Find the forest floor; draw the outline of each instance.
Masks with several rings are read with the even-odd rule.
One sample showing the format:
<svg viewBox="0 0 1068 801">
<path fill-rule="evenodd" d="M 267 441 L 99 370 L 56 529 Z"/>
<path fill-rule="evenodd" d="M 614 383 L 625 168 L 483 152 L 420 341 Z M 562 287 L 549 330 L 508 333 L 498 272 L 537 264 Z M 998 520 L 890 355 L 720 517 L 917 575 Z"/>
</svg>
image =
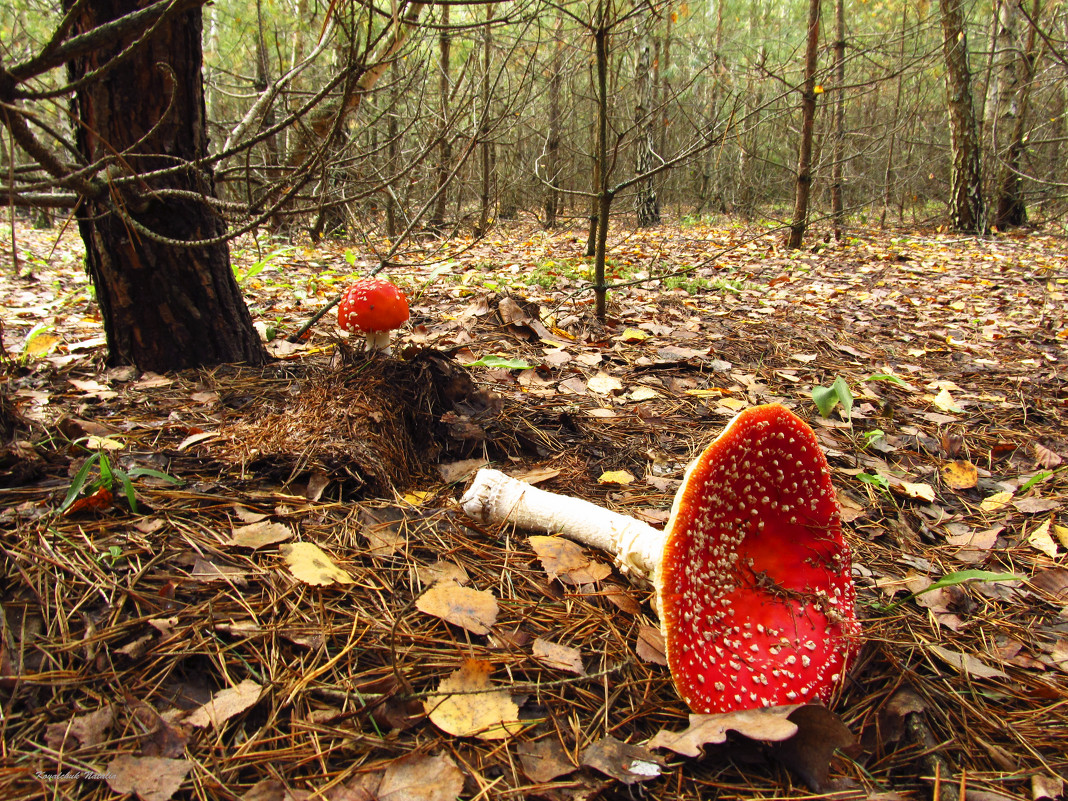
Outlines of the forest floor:
<svg viewBox="0 0 1068 801">
<path fill-rule="evenodd" d="M 234 246 L 234 264 L 256 321 L 277 360 L 262 369 L 232 367 L 159 375 L 105 366 L 105 340 L 75 239 L 19 228 L 22 269 L 34 277 L 14 277 L 7 245 L 1 266 L 4 420 L 16 425 L 0 451 L 2 797 L 104 799 L 131 792 L 143 799 L 618 799 L 927 798 L 990 801 L 1063 797 L 1068 773 L 1068 317 L 1068 240 L 1035 232 L 974 239 L 932 231 L 861 231 L 791 253 L 776 232 L 724 222 L 618 233 L 611 242 L 613 281 L 640 282 L 612 291 L 606 323 L 594 320 L 583 234 L 516 227 L 480 241 L 436 241 L 388 276 L 409 292 L 413 314 L 390 359 L 366 359 L 339 336 L 331 313 L 298 345 L 284 339 L 366 265 L 367 244 Z M 587 552 L 565 569 L 534 549 L 524 531 L 488 529 L 465 517 L 456 502 L 471 472 L 483 463 L 658 524 L 665 520 L 684 467 L 741 407 L 781 401 L 811 423 L 829 458 L 853 555 L 864 646 L 829 714 L 793 714 L 784 735 L 780 712 L 679 752 L 649 745 L 655 733 L 684 731 L 690 722 L 662 660 L 649 588 L 628 582 L 605 555 Z M 839 380 L 838 406 L 821 416 L 811 392 Z"/>
</svg>

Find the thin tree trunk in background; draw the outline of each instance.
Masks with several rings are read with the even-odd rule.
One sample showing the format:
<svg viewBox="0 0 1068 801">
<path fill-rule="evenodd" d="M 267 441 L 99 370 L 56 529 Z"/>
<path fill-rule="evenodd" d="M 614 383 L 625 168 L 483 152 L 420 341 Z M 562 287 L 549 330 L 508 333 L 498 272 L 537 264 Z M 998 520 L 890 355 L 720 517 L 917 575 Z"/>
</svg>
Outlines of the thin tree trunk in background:
<svg viewBox="0 0 1068 801">
<path fill-rule="evenodd" d="M 986 229 L 983 207 L 979 137 L 972 93 L 966 36 L 960 0 L 940 0 L 943 52 L 946 66 L 947 103 L 951 141 L 952 158 L 949 209 L 952 225 L 958 231 L 966 233 L 984 233 Z"/>
<path fill-rule="evenodd" d="M 805 68 L 802 96 L 802 113 L 801 136 L 799 148 L 794 212 L 787 242 L 788 247 L 797 249 L 801 246 L 807 225 L 807 215 L 812 181 L 811 160 L 816 102 L 815 82 L 817 63 L 821 5 L 821 0 L 810 0 L 808 20 Z"/>
<path fill-rule="evenodd" d="M 897 135 L 897 126 L 900 113 L 904 76 L 903 72 L 898 75 L 894 101 L 893 112 L 890 118 L 893 122 L 890 128 L 884 177 L 883 205 L 880 215 L 879 228 L 885 228 L 888 208 L 891 204 L 891 195 L 895 178 L 894 163 Z M 899 52 L 899 65 L 904 63 L 908 8 L 907 4 L 903 3 Z"/>
<path fill-rule="evenodd" d="M 445 189 L 451 169 L 452 148 L 450 139 L 449 104 L 451 89 L 450 71 L 451 51 L 451 35 L 448 29 L 450 5 L 441 5 L 441 30 L 439 36 L 439 59 L 440 79 L 439 88 L 441 108 L 441 125 L 436 187 L 438 193 L 429 222 L 430 228 L 439 228 L 443 225 L 447 200 Z"/>
<path fill-rule="evenodd" d="M 994 141 L 1001 143 L 997 150 L 998 171 L 994 197 L 994 225 L 1001 230 L 1026 224 L 1028 218 L 1024 199 L 1020 163 L 1023 152 L 1035 58 L 1035 27 L 1029 24 L 1025 42 L 1021 45 L 1021 35 L 1017 29 L 1020 21 L 1022 0 L 1007 0 L 1003 5 L 1009 49 L 998 71 L 999 103 Z M 1031 19 L 1038 21 L 1040 11 L 1040 0 L 1034 0 Z M 1002 81 L 1007 85 L 1003 92 Z"/>
<path fill-rule="evenodd" d="M 84 199 L 76 213 L 86 252 L 86 265 L 96 291 L 112 364 L 127 364 L 158 372 L 230 362 L 263 364 L 267 358 L 230 266 L 225 222 L 205 200 L 215 197 L 214 176 L 200 164 L 208 154 L 202 74 L 202 12 L 198 6 L 164 23 L 124 61 L 78 90 L 72 104 L 76 145 L 85 164 L 114 157 L 111 193 Z M 80 6 L 72 34 L 79 34 L 142 8 L 139 0 L 96 0 Z M 75 81 L 97 69 L 121 52 L 126 42 L 110 42 L 69 63 L 69 75 Z M 117 179 L 185 165 L 164 178 L 144 178 L 121 185 Z M 213 239 L 212 243 L 185 248 L 181 242 Z M 190 194 L 176 197 L 156 193 L 179 189 Z M 65 11 L 77 5 L 76 0 L 64 0 Z"/>
<path fill-rule="evenodd" d="M 845 216 L 843 177 L 845 153 L 845 54 L 846 50 L 844 0 L 835 0 L 835 14 L 834 71 L 836 87 L 832 144 L 831 202 L 834 234 L 835 240 L 842 240 Z"/>
<path fill-rule="evenodd" d="M 597 203 L 592 225 L 595 231 L 594 244 L 594 274 L 595 312 L 598 320 L 605 321 L 607 309 L 607 292 L 605 275 L 607 234 L 612 195 L 609 189 L 609 178 L 607 169 L 608 147 L 607 143 L 608 109 L 607 75 L 608 61 L 608 28 L 603 0 L 598 1 L 596 27 L 594 31 L 597 102 L 597 122 L 595 150 L 594 191 Z"/>
<path fill-rule="evenodd" d="M 481 108 L 482 116 L 479 133 L 481 183 L 479 220 L 475 228 L 475 236 L 482 237 L 487 231 L 491 214 L 492 160 L 492 143 L 489 136 L 489 109 L 492 98 L 491 63 L 492 33 L 490 25 L 493 16 L 494 4 L 490 3 L 486 7 L 486 24 L 484 28 L 483 47 L 483 66 Z"/>
<path fill-rule="evenodd" d="M 640 175 L 649 172 L 657 166 L 657 157 L 654 151 L 654 141 L 653 120 L 660 115 L 654 115 L 652 105 L 651 44 L 647 36 L 641 39 L 638 44 L 639 52 L 636 69 L 636 80 L 637 104 L 635 112 L 635 127 L 638 138 L 637 144 L 636 173 Z M 636 189 L 635 207 L 638 225 L 643 228 L 660 224 L 660 207 L 652 176 L 638 182 Z"/>
<path fill-rule="evenodd" d="M 607 28 L 603 25 L 605 0 L 598 0 L 594 33 L 595 57 L 591 66 L 591 82 L 595 95 L 595 105 L 592 129 L 594 146 L 592 164 L 591 198 L 589 220 L 589 229 L 585 256 L 596 257 L 599 228 L 600 193 L 607 179 L 604 174 L 607 164 L 607 83 L 606 79 L 607 65 Z M 602 50 L 604 59 L 602 64 Z"/>
<path fill-rule="evenodd" d="M 554 48 L 548 92 L 549 114 L 545 161 L 546 191 L 544 206 L 545 218 L 545 227 L 550 230 L 556 227 L 560 201 L 558 186 L 559 156 L 561 131 L 560 108 L 560 99 L 563 77 L 563 40 L 562 35 L 563 15 L 558 18 L 554 31 Z"/>
<path fill-rule="evenodd" d="M 670 122 L 667 99 L 671 97 L 671 88 L 670 73 L 674 15 L 669 3 L 664 11 L 665 23 L 665 31 L 662 45 L 654 66 L 657 77 L 658 90 L 655 96 L 656 106 L 659 110 L 659 124 L 655 125 L 656 131 L 655 141 L 657 153 L 662 154 L 667 153 L 667 133 Z M 723 3 L 717 3 L 717 9 Z"/>
<path fill-rule="evenodd" d="M 389 107 L 386 113 L 387 121 L 387 149 L 388 169 L 387 174 L 391 172 L 396 173 L 398 166 L 399 147 L 398 140 L 398 106 L 400 99 L 399 82 L 394 81 L 390 89 Z M 392 245 L 398 233 L 397 216 L 397 203 L 394 188 L 390 185 L 386 190 L 385 212 L 386 220 L 386 234 Z"/>
<path fill-rule="evenodd" d="M 256 1 L 257 24 L 256 61 L 256 75 L 254 86 L 257 95 L 266 90 L 270 82 L 270 75 L 262 9 L 262 0 Z M 277 135 L 272 134 L 264 141 L 266 176 L 268 182 L 276 178 L 282 161 Z M 264 112 L 260 129 L 269 129 L 275 126 L 276 116 L 273 102 Z M 272 228 L 277 231 L 283 227 L 282 219 L 276 216 L 272 221 Z M 249 186 L 248 200 L 251 206 L 254 201 L 252 194 L 255 187 Z"/>
<path fill-rule="evenodd" d="M 716 16 L 710 61 L 711 67 L 711 86 L 709 92 L 709 123 L 712 124 L 718 114 L 719 104 L 719 92 L 724 71 L 721 53 L 723 28 L 723 2 L 715 3 Z M 708 148 L 700 159 L 700 180 L 697 205 L 694 211 L 695 217 L 700 217 L 708 203 L 713 190 L 713 170 L 722 155 L 722 149 Z M 721 211 L 726 211 L 725 199 L 721 193 L 719 206 Z"/>
</svg>

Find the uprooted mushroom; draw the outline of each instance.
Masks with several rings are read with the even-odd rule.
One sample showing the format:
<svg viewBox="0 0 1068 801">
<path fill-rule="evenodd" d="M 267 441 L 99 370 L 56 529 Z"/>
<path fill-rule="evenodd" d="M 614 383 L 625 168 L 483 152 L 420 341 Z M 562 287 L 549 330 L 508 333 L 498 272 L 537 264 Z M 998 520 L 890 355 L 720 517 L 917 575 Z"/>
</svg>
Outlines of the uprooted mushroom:
<svg viewBox="0 0 1068 801">
<path fill-rule="evenodd" d="M 488 524 L 512 523 L 518 528 L 556 533 L 613 554 L 621 570 L 650 578 L 654 585 L 669 667 L 680 695 L 694 712 L 712 713 L 829 699 L 843 682 L 847 668 L 859 650 L 860 628 L 856 615 L 850 553 L 842 534 L 839 508 L 825 456 L 809 426 L 782 405 L 772 404 L 744 409 L 686 470 L 664 531 L 579 499 L 546 492 L 494 470 L 481 469 L 460 502 L 467 515 Z"/>
</svg>

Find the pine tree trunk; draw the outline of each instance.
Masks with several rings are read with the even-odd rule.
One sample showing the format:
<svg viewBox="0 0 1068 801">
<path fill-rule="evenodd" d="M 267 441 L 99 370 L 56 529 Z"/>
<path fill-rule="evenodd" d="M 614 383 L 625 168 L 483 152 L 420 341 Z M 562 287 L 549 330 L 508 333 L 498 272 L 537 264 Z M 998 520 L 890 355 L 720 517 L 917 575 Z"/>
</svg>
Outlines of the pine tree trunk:
<svg viewBox="0 0 1068 801">
<path fill-rule="evenodd" d="M 844 181 L 843 177 L 845 153 L 845 54 L 846 50 L 844 0 L 835 0 L 835 14 L 834 71 L 836 87 L 834 102 L 831 191 L 831 205 L 835 239 L 842 240 L 845 219 L 844 202 Z"/>
<path fill-rule="evenodd" d="M 986 229 L 983 207 L 979 138 L 971 86 L 971 77 L 968 62 L 967 42 L 960 0 L 940 0 L 944 58 L 946 63 L 947 97 L 952 156 L 949 209 L 952 225 L 956 230 L 966 233 L 983 233 Z"/>
<path fill-rule="evenodd" d="M 657 159 L 654 150 L 652 95 L 653 80 L 650 74 L 652 69 L 651 46 L 648 37 L 644 37 L 639 43 L 639 52 L 636 77 L 638 101 L 635 114 L 635 125 L 638 136 L 637 148 L 636 171 L 637 175 L 647 174 L 657 166 Z M 635 207 L 638 225 L 642 227 L 650 227 L 660 224 L 660 207 L 653 179 L 649 177 L 639 181 L 636 187 Z"/>
<path fill-rule="evenodd" d="M 445 211 L 447 200 L 446 186 L 452 166 L 452 147 L 450 139 L 449 108 L 449 98 L 451 90 L 450 70 L 451 52 L 451 35 L 449 29 L 449 5 L 441 5 L 441 30 L 439 36 L 440 99 L 442 124 L 440 137 L 436 187 L 437 197 L 429 223 L 431 228 L 440 228 L 444 223 Z"/>
<path fill-rule="evenodd" d="M 560 108 L 560 97 L 563 79 L 563 49 L 564 43 L 562 35 L 563 17 L 561 14 L 554 31 L 554 48 L 548 92 L 549 115 L 545 162 L 545 180 L 547 184 L 544 205 L 545 227 L 550 230 L 556 228 L 560 202 L 558 185 L 559 157 L 561 131 Z"/>
<path fill-rule="evenodd" d="M 800 248 L 807 225 L 807 214 L 812 181 L 811 160 L 816 104 L 815 79 L 817 65 L 821 4 L 821 0 L 810 0 L 808 20 L 805 71 L 805 77 L 802 94 L 802 114 L 801 137 L 799 149 L 794 212 L 786 245 L 791 248 Z"/>
<path fill-rule="evenodd" d="M 1035 58 L 1035 27 L 1028 24 L 1026 40 L 1019 32 L 1019 18 L 1022 14 L 1021 0 L 1005 0 L 999 14 L 999 37 L 998 102 L 994 140 L 996 148 L 998 170 L 994 196 L 994 224 L 1000 231 L 1027 223 L 1027 214 L 1020 171 L 1020 163 L 1023 152 Z M 1031 18 L 1037 21 L 1040 9 L 1039 0 L 1035 0 Z"/>
<path fill-rule="evenodd" d="M 230 267 L 225 222 L 205 200 L 216 197 L 213 174 L 196 163 L 207 155 L 201 43 L 202 17 L 199 6 L 167 20 L 128 57 L 77 91 L 72 108 L 79 154 L 87 163 L 108 159 L 109 194 L 84 200 L 76 215 L 85 246 L 88 271 L 96 290 L 112 364 L 132 364 L 143 370 L 164 371 L 229 362 L 264 363 L 267 358 Z M 80 7 L 73 33 L 81 33 L 141 8 L 139 0 L 96 0 Z M 102 66 L 123 49 L 127 42 L 114 42 L 70 63 L 70 75 L 74 81 Z M 196 240 L 213 240 L 190 248 L 181 243 Z M 168 175 L 152 176 L 149 172 L 170 169 Z M 64 0 L 65 10 L 76 5 L 75 0 Z"/>
<path fill-rule="evenodd" d="M 492 37 L 491 23 L 495 4 L 489 3 L 486 7 L 486 24 L 483 31 L 483 68 L 481 92 L 481 111 L 482 117 L 479 134 L 481 187 L 480 192 L 480 209 L 479 220 L 474 231 L 476 237 L 484 236 L 488 229 L 491 212 L 491 194 L 493 173 L 492 154 L 493 143 L 490 138 L 489 118 L 492 95 L 491 67 Z"/>
</svg>

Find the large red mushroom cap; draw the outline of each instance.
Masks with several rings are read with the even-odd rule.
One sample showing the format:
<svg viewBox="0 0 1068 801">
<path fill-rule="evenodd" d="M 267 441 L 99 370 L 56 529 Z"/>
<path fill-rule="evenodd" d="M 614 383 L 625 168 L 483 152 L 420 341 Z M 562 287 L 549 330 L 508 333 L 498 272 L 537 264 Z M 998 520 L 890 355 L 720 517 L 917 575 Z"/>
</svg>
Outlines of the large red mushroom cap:
<svg viewBox="0 0 1068 801">
<path fill-rule="evenodd" d="M 389 349 L 389 332 L 403 325 L 409 319 L 409 310 L 406 297 L 395 285 L 383 279 L 365 278 L 356 281 L 350 285 L 343 295 L 338 308 L 338 323 L 342 330 L 365 334 L 369 346 L 373 349 Z"/>
<path fill-rule="evenodd" d="M 840 514 L 826 459 L 810 427 L 785 407 L 776 404 L 749 408 L 741 412 L 689 468 L 672 507 L 662 559 L 655 576 L 669 665 L 680 695 L 695 712 L 712 713 L 829 699 L 858 649 L 860 629 L 855 612 L 850 553 L 842 535 Z"/>
</svg>

